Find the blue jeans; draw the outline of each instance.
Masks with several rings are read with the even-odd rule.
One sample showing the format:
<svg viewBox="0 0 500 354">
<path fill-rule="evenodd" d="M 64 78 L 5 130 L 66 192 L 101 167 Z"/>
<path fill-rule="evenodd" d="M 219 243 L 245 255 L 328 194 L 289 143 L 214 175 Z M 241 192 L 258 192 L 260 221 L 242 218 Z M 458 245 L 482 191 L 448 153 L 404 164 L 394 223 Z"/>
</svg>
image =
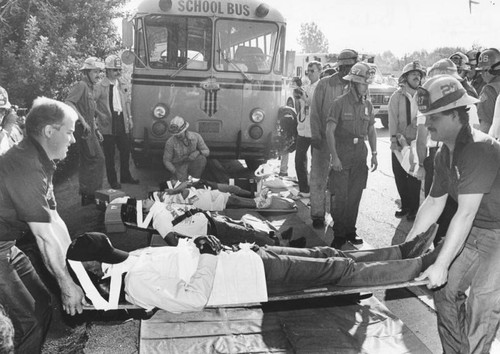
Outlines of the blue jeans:
<svg viewBox="0 0 500 354">
<path fill-rule="evenodd" d="M 295 159 L 295 168 L 297 176 L 299 188 L 299 191 L 305 193 L 309 193 L 308 172 L 308 161 L 307 152 L 310 146 L 311 138 L 309 138 L 298 135 L 297 137 Z"/>
<path fill-rule="evenodd" d="M 47 331 L 51 317 L 51 299 L 50 294 L 36 272 L 28 258 L 24 253 L 15 246 L 7 250 L 0 252 L 0 302 L 4 307 L 14 326 L 15 332 L 15 347 L 16 353 L 40 353 Z"/>
<path fill-rule="evenodd" d="M 420 258 L 402 260 L 399 246 L 392 246 L 378 249 L 355 251 L 342 251 L 329 247 L 318 247 L 306 249 L 271 246 L 262 247 L 257 251 L 263 261 L 269 294 L 277 294 L 285 292 L 302 290 L 308 288 L 327 285 L 332 285 L 349 287 L 354 286 L 367 286 L 384 285 L 412 280 L 420 273 L 422 263 Z"/>
<path fill-rule="evenodd" d="M 500 229 L 491 230 L 472 227 L 464 248 L 453 262 L 449 270 L 447 285 L 434 292 L 434 297 L 438 318 L 438 329 L 444 352 L 449 353 L 489 353 L 500 319 Z M 465 292 L 470 286 L 470 291 L 468 300 Z"/>
<path fill-rule="evenodd" d="M 325 214 L 326 193 L 330 161 L 330 154 L 326 140 L 323 140 L 321 149 L 312 148 L 312 152 L 310 180 L 310 185 L 311 219 L 317 219 L 324 220 Z"/>
</svg>

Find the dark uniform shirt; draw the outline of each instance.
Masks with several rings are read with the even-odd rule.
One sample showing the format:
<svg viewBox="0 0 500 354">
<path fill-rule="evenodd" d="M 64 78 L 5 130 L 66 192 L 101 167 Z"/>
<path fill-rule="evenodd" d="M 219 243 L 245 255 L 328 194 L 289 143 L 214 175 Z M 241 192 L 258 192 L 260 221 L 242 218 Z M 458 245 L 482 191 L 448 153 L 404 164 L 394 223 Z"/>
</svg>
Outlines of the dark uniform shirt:
<svg viewBox="0 0 500 354">
<path fill-rule="evenodd" d="M 0 158 L 0 251 L 13 246 L 15 240 L 20 238 L 24 232 L 29 230 L 27 222 L 51 222 L 50 210 L 56 210 L 56 203 L 53 190 L 52 177 L 56 167 L 54 162 L 49 159 L 46 153 L 39 143 L 30 137 L 26 137 L 22 142 L 12 148 Z"/>
<path fill-rule="evenodd" d="M 458 195 L 469 194 L 484 194 L 474 221 L 473 225 L 480 228 L 491 229 L 500 229 L 500 144 L 491 137 L 467 125 L 462 128 L 457 137 L 452 162 L 450 168 L 450 152 L 447 146 L 443 145 L 438 152 L 435 159 L 435 169 L 434 180 L 429 194 L 433 197 L 440 197 L 448 193 L 454 199 L 458 202 Z"/>
<path fill-rule="evenodd" d="M 367 136 L 369 127 L 374 124 L 373 106 L 369 100 L 359 100 L 355 93 L 351 90 L 334 101 L 327 119 L 327 121 L 333 121 L 337 125 L 335 133 L 336 140 L 338 140 L 337 144 L 345 140 L 352 141 L 354 137 L 363 139 Z"/>
</svg>

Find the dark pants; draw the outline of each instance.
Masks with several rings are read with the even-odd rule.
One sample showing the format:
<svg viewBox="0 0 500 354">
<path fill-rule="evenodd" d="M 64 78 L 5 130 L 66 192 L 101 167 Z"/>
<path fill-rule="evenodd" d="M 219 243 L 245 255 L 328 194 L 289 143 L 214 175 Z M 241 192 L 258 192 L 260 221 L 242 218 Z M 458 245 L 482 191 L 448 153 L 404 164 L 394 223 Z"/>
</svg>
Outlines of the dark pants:
<svg viewBox="0 0 500 354">
<path fill-rule="evenodd" d="M 96 190 L 102 189 L 104 170 L 104 155 L 97 137 L 93 132 L 82 138 L 81 129 L 80 127 L 75 134 L 79 153 L 79 194 L 94 195 Z"/>
<path fill-rule="evenodd" d="M 115 166 L 115 146 L 117 147 L 120 157 L 120 181 L 126 181 L 132 179 L 129 169 L 130 149 L 130 144 L 128 134 L 120 134 L 118 135 L 104 135 L 103 148 L 105 159 L 107 178 L 110 185 L 116 184 L 118 181 Z"/>
<path fill-rule="evenodd" d="M 0 252 L 0 301 L 13 323 L 15 331 L 15 347 L 16 353 L 40 353 L 47 331 L 51 317 L 51 299 L 50 294 L 36 272 L 28 258 L 24 253 L 15 246 L 7 250 Z"/>
<path fill-rule="evenodd" d="M 368 168 L 366 164 L 367 150 L 364 140 L 357 144 L 347 144 L 338 145 L 337 151 L 342 162 L 343 167 L 341 171 L 333 171 L 330 175 L 334 178 L 330 185 L 334 188 L 332 192 L 335 196 L 332 200 L 333 204 L 331 210 L 331 215 L 334 222 L 333 229 L 335 239 L 350 239 L 355 237 L 356 231 L 356 224 L 362 193 L 366 186 L 368 174 Z"/>
<path fill-rule="evenodd" d="M 308 172 L 308 161 L 307 152 L 310 146 L 311 138 L 309 138 L 298 135 L 296 141 L 295 164 L 296 173 L 299 187 L 299 191 L 305 193 L 309 193 Z"/>
<path fill-rule="evenodd" d="M 215 224 L 218 239 L 225 245 L 229 245 L 250 242 L 250 243 L 255 242 L 258 246 L 275 245 L 275 239 L 271 238 L 273 235 L 266 232 L 257 230 L 240 220 L 237 221 L 226 216 L 213 213 L 212 218 Z"/>
<path fill-rule="evenodd" d="M 328 247 L 318 247 L 305 249 L 271 246 L 261 247 L 257 252 L 263 260 L 269 294 L 276 294 L 284 292 L 301 290 L 324 285 L 349 286 L 361 286 L 384 285 L 412 280 L 420 273 L 422 264 L 421 259 L 417 258 L 402 260 L 400 248 L 396 246 L 377 249 L 358 251 L 349 251 L 345 252 Z"/>
<path fill-rule="evenodd" d="M 434 292 L 434 301 L 436 306 L 438 323 L 438 329 L 444 353 L 489 353 L 497 331 L 500 321 L 500 229 L 481 229 L 473 226 L 463 249 L 452 263 L 448 271 L 447 283 Z M 469 294 L 466 293 L 469 288 Z"/>
<path fill-rule="evenodd" d="M 414 212 L 418 210 L 420 203 L 420 195 L 421 181 L 407 173 L 402 167 L 400 163 L 394 153 L 392 153 L 392 168 L 395 179 L 397 189 L 401 199 L 401 207 L 402 209 Z"/>
</svg>

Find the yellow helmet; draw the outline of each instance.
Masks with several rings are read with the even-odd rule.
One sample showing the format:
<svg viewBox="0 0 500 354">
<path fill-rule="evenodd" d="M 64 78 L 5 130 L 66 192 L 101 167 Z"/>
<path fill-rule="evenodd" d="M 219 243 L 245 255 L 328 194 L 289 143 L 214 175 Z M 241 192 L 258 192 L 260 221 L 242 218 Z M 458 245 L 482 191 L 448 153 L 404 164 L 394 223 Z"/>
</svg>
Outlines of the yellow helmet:
<svg viewBox="0 0 500 354">
<path fill-rule="evenodd" d="M 459 80 L 449 75 L 437 75 L 427 80 L 424 85 L 417 89 L 416 99 L 419 111 L 424 115 L 430 115 L 452 109 L 477 103 L 479 100 L 468 95 Z"/>
</svg>

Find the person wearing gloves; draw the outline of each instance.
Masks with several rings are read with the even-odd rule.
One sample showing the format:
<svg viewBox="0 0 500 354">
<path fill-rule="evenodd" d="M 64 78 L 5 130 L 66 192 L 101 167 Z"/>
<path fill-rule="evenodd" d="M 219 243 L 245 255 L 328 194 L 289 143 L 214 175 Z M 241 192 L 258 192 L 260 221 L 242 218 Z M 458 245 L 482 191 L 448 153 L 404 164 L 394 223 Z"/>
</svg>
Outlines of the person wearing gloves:
<svg viewBox="0 0 500 354">
<path fill-rule="evenodd" d="M 81 196 L 81 202 L 82 206 L 95 203 L 95 191 L 102 188 L 104 169 L 104 155 L 100 143 L 103 139 L 102 135 L 99 130 L 95 117 L 96 117 L 95 86 L 98 82 L 101 71 L 104 67 L 103 63 L 94 57 L 89 57 L 84 62 L 80 70 L 83 76 L 81 80 L 72 87 L 65 101 L 69 105 L 74 108 L 78 115 L 78 121 L 75 133 L 79 154 L 79 192 Z"/>
<path fill-rule="evenodd" d="M 129 85 L 121 78 L 122 70 L 122 63 L 120 58 L 116 55 L 110 55 L 105 60 L 106 77 L 101 80 L 96 86 L 96 112 L 98 125 L 103 136 L 103 150 L 105 158 L 105 163 L 108 182 L 113 189 L 120 189 L 121 185 L 118 181 L 115 166 L 115 148 L 118 149 L 120 156 L 120 183 L 138 184 L 139 180 L 133 178 L 129 170 L 130 150 L 130 144 L 129 133 L 133 126 L 132 118 L 130 108 L 130 90 Z"/>
<path fill-rule="evenodd" d="M 195 178 L 200 178 L 205 168 L 207 162 L 206 158 L 208 157 L 210 152 L 201 135 L 195 132 L 188 131 L 189 123 L 185 121 L 182 117 L 176 116 L 170 122 L 168 130 L 172 136 L 168 139 L 165 145 L 163 157 L 163 163 L 165 167 L 172 175 L 176 179 L 182 181 L 187 180 L 189 175 Z"/>
</svg>

